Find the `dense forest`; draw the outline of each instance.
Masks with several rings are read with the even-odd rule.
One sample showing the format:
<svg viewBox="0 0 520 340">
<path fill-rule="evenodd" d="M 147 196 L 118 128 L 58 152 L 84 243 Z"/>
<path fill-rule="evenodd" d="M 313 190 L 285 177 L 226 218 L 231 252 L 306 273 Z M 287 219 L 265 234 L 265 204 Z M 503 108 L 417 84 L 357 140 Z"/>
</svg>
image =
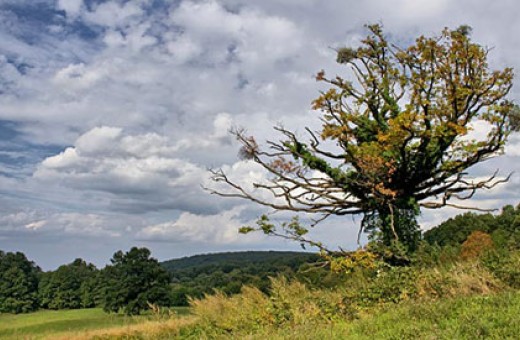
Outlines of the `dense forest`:
<svg viewBox="0 0 520 340">
<path fill-rule="evenodd" d="M 313 253 L 289 252 L 247 252 L 198 255 L 159 263 L 146 248 L 132 248 L 127 252 L 117 251 L 111 260 L 111 264 L 101 270 L 81 259 L 77 259 L 71 263 L 63 265 L 53 271 L 44 272 L 22 253 L 0 252 L 0 312 L 23 313 L 41 309 L 69 309 L 101 307 L 108 312 L 123 312 L 129 314 L 138 314 L 152 305 L 167 306 L 181 306 L 189 304 L 189 296 L 196 298 L 213 293 L 216 289 L 228 295 L 239 293 L 244 285 L 255 286 L 265 293 L 270 289 L 270 277 L 283 276 L 296 278 L 309 284 L 327 285 L 334 267 L 334 260 L 329 260 L 328 267 L 318 266 L 319 270 L 309 271 L 317 262 L 326 264 L 326 260 Z M 516 208 L 508 204 L 498 215 L 467 213 L 449 219 L 438 226 L 425 232 L 419 249 L 413 261 L 421 266 L 429 261 L 447 261 L 488 249 L 499 251 L 519 250 L 520 246 L 520 204 Z M 519 283 L 515 273 L 508 281 L 513 286 Z M 363 265 L 363 259 L 355 265 Z"/>
<path fill-rule="evenodd" d="M 122 311 L 128 314 L 138 314 L 152 304 L 163 306 L 187 306 L 189 297 L 200 297 L 217 289 L 229 294 L 238 293 L 244 284 L 256 286 L 265 291 L 269 285 L 269 277 L 280 275 L 293 276 L 302 264 L 316 261 L 319 257 L 313 253 L 267 251 L 227 253 L 200 255 L 167 261 L 160 263 L 150 256 L 150 251 L 145 248 L 133 248 L 125 253 L 119 251 L 115 253 L 110 264 L 101 270 L 81 259 L 76 259 L 72 263 L 63 265 L 53 271 L 43 271 L 22 253 L 5 253 L 0 251 L 0 312 L 19 313 L 30 312 L 41 308 L 55 310 L 101 307 L 108 312 Z"/>
<path fill-rule="evenodd" d="M 199 255 L 163 262 L 162 266 L 172 274 L 172 303 L 177 306 L 188 305 L 188 296 L 199 298 L 207 293 L 211 293 L 216 289 L 228 294 L 234 294 L 239 293 L 243 285 L 252 285 L 266 292 L 270 284 L 269 277 L 273 277 L 278 275 L 293 276 L 303 264 L 319 261 L 319 256 L 312 253 L 275 251 L 250 251 L 246 252 L 239 252 Z"/>
</svg>

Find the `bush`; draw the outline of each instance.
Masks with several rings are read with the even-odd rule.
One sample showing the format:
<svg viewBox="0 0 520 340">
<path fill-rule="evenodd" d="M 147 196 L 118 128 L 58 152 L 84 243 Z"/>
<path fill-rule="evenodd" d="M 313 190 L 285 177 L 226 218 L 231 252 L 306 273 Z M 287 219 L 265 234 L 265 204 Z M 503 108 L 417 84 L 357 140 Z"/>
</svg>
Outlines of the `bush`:
<svg viewBox="0 0 520 340">
<path fill-rule="evenodd" d="M 487 269 L 497 278 L 507 285 L 518 290 L 520 287 L 520 252 L 495 251 L 489 253 L 482 258 L 482 262 Z"/>
<path fill-rule="evenodd" d="M 464 260 L 469 260 L 478 258 L 482 256 L 486 252 L 494 248 L 494 244 L 492 239 L 490 235 L 486 233 L 479 231 L 473 231 L 467 238 L 461 247 L 461 253 L 460 257 Z"/>
</svg>

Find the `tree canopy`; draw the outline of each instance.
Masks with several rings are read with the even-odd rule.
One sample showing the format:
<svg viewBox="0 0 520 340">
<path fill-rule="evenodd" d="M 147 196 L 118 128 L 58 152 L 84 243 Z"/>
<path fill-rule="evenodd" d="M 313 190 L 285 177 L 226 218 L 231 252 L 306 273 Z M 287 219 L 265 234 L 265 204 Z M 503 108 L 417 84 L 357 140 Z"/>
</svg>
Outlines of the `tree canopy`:
<svg viewBox="0 0 520 340">
<path fill-rule="evenodd" d="M 23 253 L 19 252 L 13 253 L 9 252 L 5 253 L 0 250 L 0 312 L 15 313 L 23 313 L 33 311 L 38 308 L 38 274 L 40 270 L 33 262 L 29 261 Z"/>
<path fill-rule="evenodd" d="M 95 306 L 97 282 L 93 282 L 98 275 L 98 271 L 93 264 L 87 264 L 83 259 L 77 259 L 69 264 L 60 266 L 57 270 L 40 274 L 39 291 L 40 306 L 44 308 L 53 309 L 68 309 L 87 308 Z"/>
<path fill-rule="evenodd" d="M 470 199 L 479 189 L 489 189 L 508 179 L 492 174 L 484 180 L 471 179 L 466 170 L 475 164 L 500 154 L 509 133 L 517 127 L 514 104 L 506 98 L 512 86 L 513 72 L 511 68 L 491 70 L 487 61 L 489 49 L 471 41 L 469 27 L 463 26 L 455 30 L 445 29 L 436 37 L 419 36 L 408 48 L 398 47 L 387 39 L 380 25 L 369 25 L 369 34 L 357 48 L 344 47 L 337 50 L 337 62 L 345 66 L 348 75 L 328 78 L 323 70 L 315 78 L 331 87 L 312 102 L 312 107 L 321 113 L 322 127 L 319 132 L 308 129 L 309 139 L 305 140 L 289 129 L 276 127 L 282 136 L 282 141 L 268 141 L 267 149 L 242 130 L 235 131 L 242 146 L 240 155 L 261 165 L 270 175 L 268 180 L 254 183 L 254 191 L 236 183 L 221 170 L 213 170 L 214 181 L 227 183 L 227 189 L 211 191 L 222 196 L 243 198 L 279 210 L 318 214 L 317 222 L 333 215 L 363 215 L 361 228 L 386 245 L 400 243 L 413 250 L 420 236 L 416 218 L 422 208 L 436 209 L 446 206 L 468 208 L 452 201 Z M 307 230 L 296 220 L 282 225 L 282 233 L 264 216 L 255 228 L 246 228 L 241 231 L 260 230 L 268 234 L 276 234 L 322 247 L 322 245 L 303 238 Z M 477 123 L 486 128 L 486 132 L 471 133 Z M 271 199 L 266 199 L 265 191 L 271 194 Z"/>
<path fill-rule="evenodd" d="M 124 253 L 121 251 L 116 252 L 111 260 L 112 265 L 108 265 L 104 270 L 104 277 L 105 275 L 103 309 L 108 312 L 117 312 L 123 309 L 126 314 L 138 314 L 144 309 L 149 308 L 149 304 L 155 304 L 163 306 L 169 306 L 169 290 L 170 276 L 166 270 L 160 265 L 156 259 L 152 258 L 149 250 L 145 248 L 132 247 L 128 252 Z"/>
</svg>

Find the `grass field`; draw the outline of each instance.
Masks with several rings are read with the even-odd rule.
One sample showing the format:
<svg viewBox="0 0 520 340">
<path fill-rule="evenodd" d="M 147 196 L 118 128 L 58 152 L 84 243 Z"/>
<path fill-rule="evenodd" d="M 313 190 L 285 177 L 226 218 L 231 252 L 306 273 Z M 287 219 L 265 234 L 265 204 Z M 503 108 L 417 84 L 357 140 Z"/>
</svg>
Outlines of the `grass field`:
<svg viewBox="0 0 520 340">
<path fill-rule="evenodd" d="M 520 339 L 520 292 L 507 292 L 491 296 L 478 296 L 450 299 L 428 303 L 408 303 L 396 306 L 391 306 L 380 311 L 351 322 L 338 322 L 327 325 L 313 325 L 282 329 L 252 336 L 248 339 L 345 339 L 362 340 L 385 339 L 465 339 L 469 340 L 478 339 Z"/>
<path fill-rule="evenodd" d="M 43 311 L 27 314 L 20 314 L 16 315 L 8 314 L 0 314 L 0 339 L 40 339 L 62 337 L 67 338 L 66 334 L 79 334 L 101 329 L 120 328 L 128 327 L 154 320 L 155 316 L 148 315 L 136 316 L 127 316 L 121 315 L 107 314 L 100 309 L 82 309 L 78 310 Z M 180 308 L 175 310 L 180 315 L 189 313 L 187 308 Z"/>
<path fill-rule="evenodd" d="M 287 325 L 281 328 L 263 328 L 232 334 L 233 338 L 262 339 L 424 339 L 520 339 L 520 292 L 509 291 L 492 295 L 463 297 L 427 302 L 410 302 L 399 305 L 392 305 L 362 316 L 357 320 L 326 323 L 309 323 L 296 326 Z M 150 315 L 135 317 L 105 314 L 101 309 L 87 309 L 66 311 L 44 311 L 30 314 L 16 315 L 0 315 L 0 339 L 170 339 L 175 338 L 204 339 L 214 338 L 225 339 L 230 337 L 230 333 L 215 332 L 202 326 L 196 316 L 186 317 L 160 318 Z M 189 314 L 187 308 L 177 310 L 179 315 Z"/>
</svg>

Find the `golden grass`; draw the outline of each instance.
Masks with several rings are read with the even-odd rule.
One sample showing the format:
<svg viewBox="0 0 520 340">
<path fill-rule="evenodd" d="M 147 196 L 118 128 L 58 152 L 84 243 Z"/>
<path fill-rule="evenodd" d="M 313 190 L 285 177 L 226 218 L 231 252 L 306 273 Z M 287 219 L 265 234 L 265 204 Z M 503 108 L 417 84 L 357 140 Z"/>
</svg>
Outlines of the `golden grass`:
<svg viewBox="0 0 520 340">
<path fill-rule="evenodd" d="M 187 327 L 193 325 L 197 322 L 197 318 L 192 316 L 188 316 L 184 317 L 174 318 L 163 320 L 146 321 L 142 323 L 117 327 L 79 332 L 70 332 L 51 335 L 48 339 L 65 340 L 77 340 L 100 339 L 131 339 L 133 338 L 144 339 L 171 338 L 176 336 L 183 327 Z"/>
<path fill-rule="evenodd" d="M 446 270 L 440 270 L 437 268 L 427 270 L 420 274 L 417 281 L 418 297 L 421 298 L 433 299 L 449 297 L 453 297 L 477 295 L 484 295 L 498 292 L 504 289 L 505 285 L 496 278 L 478 262 L 475 261 L 471 262 L 459 263 Z"/>
</svg>

